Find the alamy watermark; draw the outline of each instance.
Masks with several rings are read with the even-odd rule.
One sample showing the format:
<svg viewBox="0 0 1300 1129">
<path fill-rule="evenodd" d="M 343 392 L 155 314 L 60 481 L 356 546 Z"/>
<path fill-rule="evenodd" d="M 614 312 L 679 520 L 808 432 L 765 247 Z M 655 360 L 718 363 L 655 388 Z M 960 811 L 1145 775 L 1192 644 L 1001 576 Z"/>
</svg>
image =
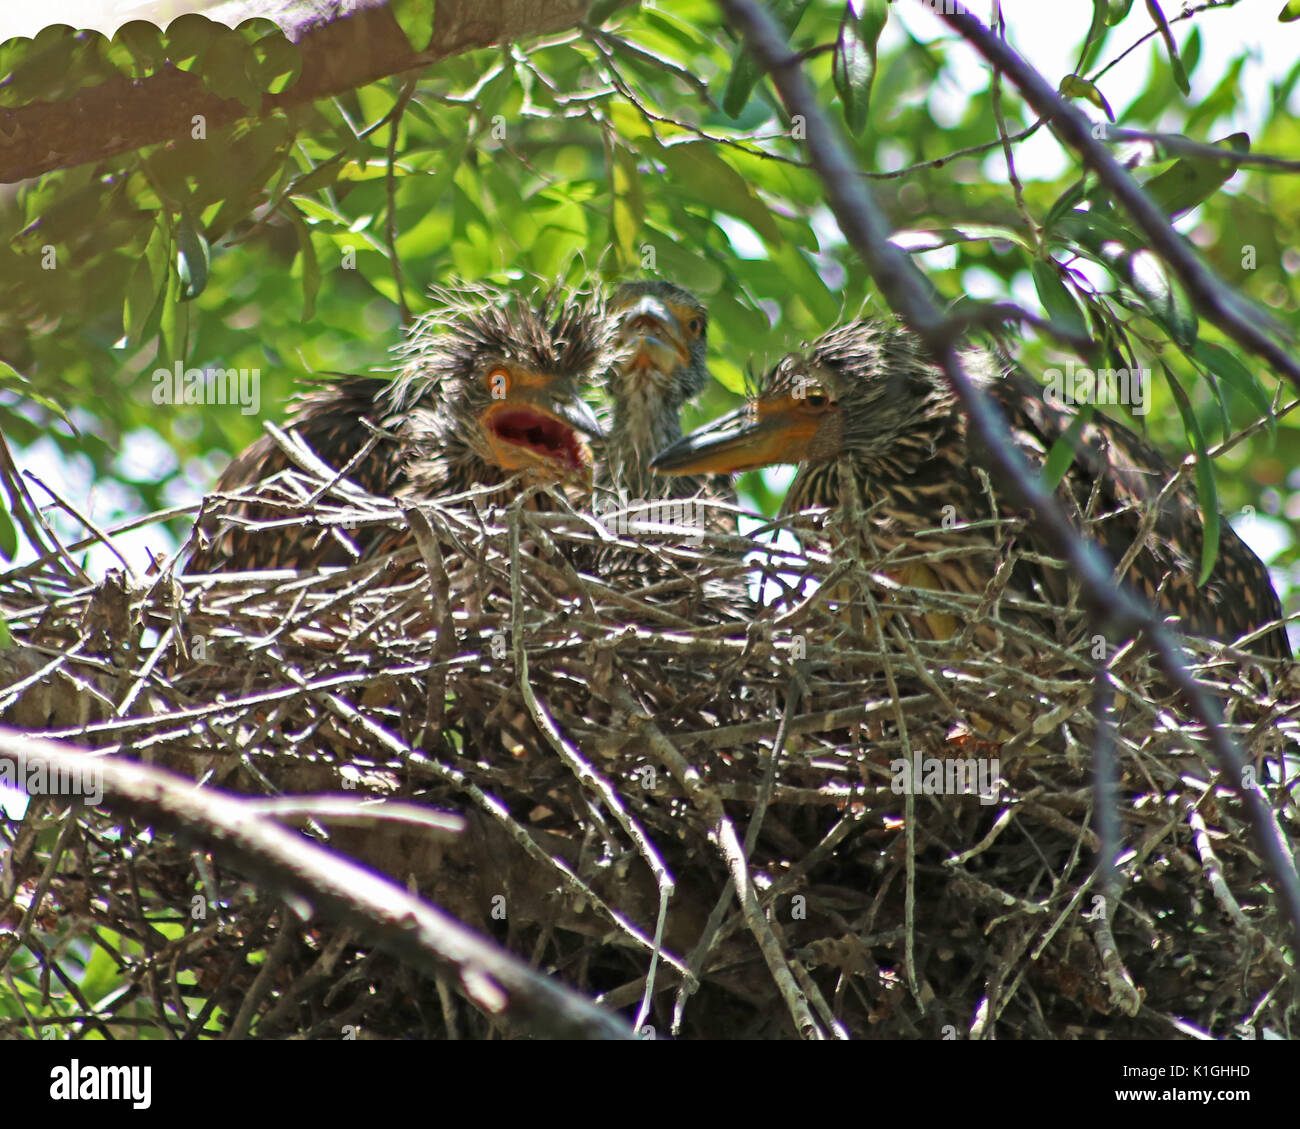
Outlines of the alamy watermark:
<svg viewBox="0 0 1300 1129">
<path fill-rule="evenodd" d="M 260 404 L 260 369 L 192 368 L 186 369 L 178 359 L 172 369 L 158 368 L 152 375 L 154 386 L 152 394 L 153 402 L 158 405 L 240 405 L 242 414 L 249 415 L 258 413 Z"/>
<path fill-rule="evenodd" d="M 91 806 L 99 805 L 103 797 L 102 771 L 97 758 L 87 756 L 73 764 L 66 761 L 55 762 L 43 756 L 20 752 L 16 759 L 0 758 L 0 785 L 31 796 L 52 796 L 81 799 Z"/>
<path fill-rule="evenodd" d="M 889 763 L 892 774 L 891 789 L 896 794 L 931 795 L 963 795 L 978 794 L 980 804 L 991 805 L 998 801 L 1001 785 L 999 759 L 982 757 L 956 758 L 923 757 L 918 751 L 910 758 L 896 758 Z"/>
<path fill-rule="evenodd" d="M 1053 408 L 1091 403 L 1098 405 L 1118 405 L 1128 407 L 1134 415 L 1146 415 L 1150 405 L 1151 370 L 1145 368 L 1093 369 L 1082 367 L 1076 368 L 1072 360 L 1067 363 L 1066 369 L 1050 368 L 1045 371 L 1048 382 L 1043 391 L 1044 400 Z"/>
<path fill-rule="evenodd" d="M 695 499 L 628 499 L 626 491 L 619 490 L 617 499 L 606 496 L 597 498 L 594 505 L 594 515 L 614 535 L 625 537 L 648 533 L 682 533 L 692 543 L 700 542 L 708 528 L 708 507 Z"/>
</svg>

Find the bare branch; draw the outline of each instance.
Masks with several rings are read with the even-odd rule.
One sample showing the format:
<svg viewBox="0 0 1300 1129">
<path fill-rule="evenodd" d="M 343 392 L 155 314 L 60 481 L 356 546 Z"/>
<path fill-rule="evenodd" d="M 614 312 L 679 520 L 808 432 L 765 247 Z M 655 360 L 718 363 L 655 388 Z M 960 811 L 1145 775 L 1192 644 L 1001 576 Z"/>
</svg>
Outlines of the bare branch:
<svg viewBox="0 0 1300 1129">
<path fill-rule="evenodd" d="M 1159 665 L 1202 725 L 1228 784 L 1243 797 L 1296 938 L 1300 944 L 1300 876 L 1274 813 L 1258 786 L 1243 784 L 1244 757 L 1223 727 L 1221 707 L 1188 672 L 1177 643 L 1157 616 L 1126 587 L 1113 585 L 1109 563 L 1096 545 L 1081 536 L 1016 447 L 1004 417 L 972 383 L 958 360 L 953 331 L 903 252 L 890 243 L 887 221 L 859 176 L 847 148 L 831 124 L 773 18 L 757 0 L 722 0 L 724 10 L 757 59 L 768 69 L 789 113 L 804 117 L 810 162 L 824 181 L 828 203 L 848 241 L 861 256 L 890 305 L 922 339 L 963 404 L 975 433 L 985 442 L 994 466 L 1018 503 L 1033 512 L 1035 525 L 1080 582 L 1084 602 L 1103 634 L 1144 635 Z M 943 16 L 1019 86 L 1036 110 L 1052 118 L 1075 143 L 1189 285 L 1232 336 L 1267 356 L 1280 355 L 1286 371 L 1300 384 L 1300 368 L 1273 343 L 1230 311 L 1227 291 L 1185 248 L 1165 219 L 1103 146 L 1092 140 L 1088 121 L 1056 95 L 1033 69 L 966 12 Z"/>
</svg>

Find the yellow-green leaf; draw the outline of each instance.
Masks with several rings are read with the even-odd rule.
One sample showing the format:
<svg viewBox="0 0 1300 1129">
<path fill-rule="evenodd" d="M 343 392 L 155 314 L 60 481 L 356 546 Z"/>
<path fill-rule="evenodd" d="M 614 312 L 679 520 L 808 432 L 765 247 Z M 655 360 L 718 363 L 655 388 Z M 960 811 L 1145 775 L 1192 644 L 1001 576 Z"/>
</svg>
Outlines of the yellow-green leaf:
<svg viewBox="0 0 1300 1129">
<path fill-rule="evenodd" d="M 1070 74 L 1063 78 L 1059 86 L 1059 92 L 1068 97 L 1080 97 L 1085 99 L 1102 111 L 1112 123 L 1116 120 L 1112 110 L 1104 96 L 1096 85 L 1076 74 Z"/>
<path fill-rule="evenodd" d="M 1219 160 L 1199 155 L 1181 157 L 1170 167 L 1144 183 L 1143 188 L 1171 218 L 1176 218 L 1194 208 L 1218 190 L 1237 170 L 1237 163 L 1229 160 Z M 1215 146 L 1239 153 L 1250 152 L 1250 138 L 1245 132 L 1239 132 L 1215 142 Z"/>
<path fill-rule="evenodd" d="M 389 0 L 392 14 L 415 51 L 422 52 L 428 47 L 432 39 L 434 26 L 435 0 Z"/>
</svg>

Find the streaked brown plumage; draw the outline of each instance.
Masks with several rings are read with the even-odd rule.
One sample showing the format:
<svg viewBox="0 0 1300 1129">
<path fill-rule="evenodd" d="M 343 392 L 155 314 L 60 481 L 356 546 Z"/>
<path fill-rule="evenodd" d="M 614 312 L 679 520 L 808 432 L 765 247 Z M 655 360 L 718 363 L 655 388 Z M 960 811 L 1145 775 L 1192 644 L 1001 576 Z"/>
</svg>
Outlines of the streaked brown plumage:
<svg viewBox="0 0 1300 1129">
<path fill-rule="evenodd" d="M 609 300 L 608 313 L 614 324 L 617 354 L 605 378 L 612 409 L 608 438 L 603 445 L 604 458 L 597 475 L 598 484 L 625 492 L 629 498 L 686 497 L 708 488 L 707 480 L 687 476 L 669 480 L 651 473 L 649 463 L 656 453 L 681 436 L 680 414 L 682 407 L 702 391 L 707 381 L 707 312 L 703 303 L 685 289 L 667 281 L 641 280 L 621 283 Z"/>
<path fill-rule="evenodd" d="M 905 582 L 955 591 L 984 591 L 1002 548 L 988 529 L 964 530 L 962 524 L 1010 514 L 1001 501 L 996 515 L 978 470 L 991 465 L 940 371 L 923 356 L 919 342 L 897 322 L 858 321 L 826 333 L 803 352 L 788 355 L 768 374 L 750 405 L 668 447 L 652 463 L 661 473 L 735 471 L 784 462 L 800 464 L 784 506 L 786 512 L 839 504 L 839 458 L 847 456 L 865 513 L 873 508 L 869 534 L 880 555 L 904 545 L 904 552 L 926 553 L 965 545 L 970 551 L 925 561 L 925 583 L 908 576 Z M 1167 501 L 1127 576 L 1140 592 L 1181 617 L 1183 630 L 1231 641 L 1281 617 L 1280 605 L 1264 565 L 1225 523 L 1214 572 L 1202 588 L 1195 587 L 1204 531 L 1193 491 L 1181 488 Z M 1058 493 L 1080 525 L 1095 489 L 1095 514 L 1105 518 L 1090 527 L 1115 561 L 1122 558 L 1173 471 L 1158 452 L 1129 429 L 1098 414 L 1083 427 L 1074 460 Z M 1039 385 L 980 349 L 965 353 L 966 370 L 1000 403 L 1022 452 L 1038 466 L 1075 417 L 1073 410 L 1049 406 Z M 1065 601 L 1063 574 L 1021 561 L 1019 581 L 1057 605 Z M 1250 648 L 1269 657 L 1291 657 L 1284 630 L 1280 626 L 1251 641 Z M 1034 549 L 1032 525 L 1025 535 Z"/>
<path fill-rule="evenodd" d="M 671 479 L 654 474 L 649 466 L 656 453 L 682 436 L 680 414 L 683 407 L 701 393 L 707 382 L 707 309 L 693 293 L 669 281 L 635 280 L 619 284 L 609 301 L 608 311 L 615 343 L 615 355 L 604 379 L 612 408 L 607 439 L 596 446 L 600 456 L 596 477 L 599 508 L 639 501 L 704 499 L 709 502 L 734 505 L 737 497 L 726 476 L 679 476 Z M 713 528 L 734 533 L 735 521 L 716 510 L 707 514 Z"/>
<path fill-rule="evenodd" d="M 615 342 L 615 354 L 604 380 L 611 407 L 607 440 L 599 444 L 594 504 L 597 514 L 624 539 L 638 540 L 640 522 L 655 528 L 682 529 L 689 544 L 698 545 L 698 532 L 735 533 L 735 490 L 725 476 L 663 478 L 651 472 L 649 463 L 657 451 L 681 436 L 681 408 L 701 392 L 707 381 L 707 309 L 695 295 L 674 283 L 660 280 L 636 280 L 619 284 L 609 300 L 608 313 Z M 665 554 L 632 550 L 624 546 L 597 551 L 579 565 L 621 586 L 643 589 L 665 582 L 675 601 L 681 597 L 680 579 L 691 564 L 667 562 Z M 742 581 L 711 583 L 706 591 L 739 602 L 745 595 Z"/>
<path fill-rule="evenodd" d="M 384 433 L 346 476 L 373 494 L 412 499 L 447 497 L 478 488 L 537 481 L 590 489 L 593 457 L 578 433 L 599 436 L 603 431 L 580 393 L 581 384 L 609 364 L 612 341 L 599 301 L 566 299 L 554 291 L 534 304 L 491 287 L 468 287 L 435 291 L 435 308 L 416 322 L 398 353 L 403 362 L 398 378 L 348 377 L 305 394 L 287 423 L 328 466 L 342 470 L 365 446 L 376 426 Z M 195 550 L 186 571 L 304 568 L 352 563 L 375 542 L 362 530 L 354 550 L 330 530 L 313 530 L 292 513 L 292 506 L 239 500 L 204 516 L 199 528 L 211 541 Z M 231 462 L 217 486 L 220 493 L 244 491 L 290 469 L 290 460 L 268 435 Z M 236 515 L 252 520 L 285 520 L 284 526 L 254 531 L 222 519 Z"/>
</svg>

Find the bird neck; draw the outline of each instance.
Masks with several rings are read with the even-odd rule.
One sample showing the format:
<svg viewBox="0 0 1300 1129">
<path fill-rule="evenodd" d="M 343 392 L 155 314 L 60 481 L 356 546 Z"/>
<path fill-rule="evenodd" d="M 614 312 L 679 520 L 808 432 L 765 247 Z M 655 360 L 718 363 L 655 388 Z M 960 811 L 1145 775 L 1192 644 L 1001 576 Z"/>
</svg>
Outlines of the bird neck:
<svg viewBox="0 0 1300 1129">
<path fill-rule="evenodd" d="M 679 416 L 680 402 L 664 395 L 643 381 L 616 399 L 606 446 L 607 485 L 627 492 L 629 497 L 647 499 L 668 496 L 674 492 L 672 479 L 652 473 L 649 464 L 654 455 L 682 436 Z"/>
</svg>

